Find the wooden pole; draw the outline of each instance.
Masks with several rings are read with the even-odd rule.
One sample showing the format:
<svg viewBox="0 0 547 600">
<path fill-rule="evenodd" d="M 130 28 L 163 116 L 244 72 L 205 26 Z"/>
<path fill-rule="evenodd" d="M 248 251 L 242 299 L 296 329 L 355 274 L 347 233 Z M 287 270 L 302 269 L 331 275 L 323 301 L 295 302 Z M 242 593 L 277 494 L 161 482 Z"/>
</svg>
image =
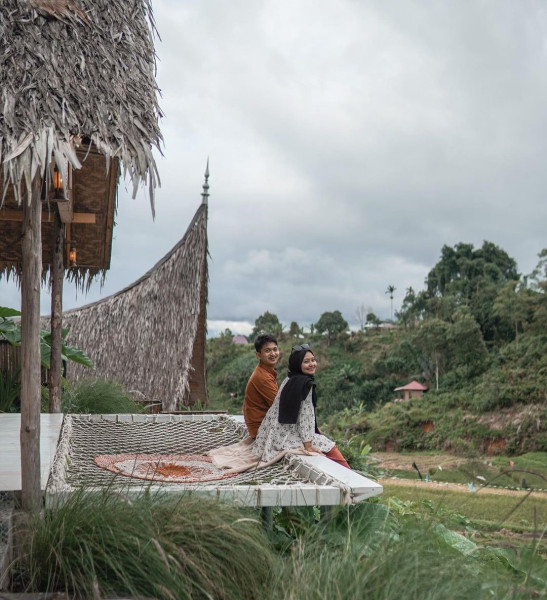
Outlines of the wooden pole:
<svg viewBox="0 0 547 600">
<path fill-rule="evenodd" d="M 40 325 L 40 294 L 42 263 L 41 224 L 41 178 L 38 174 L 33 180 L 30 206 L 26 197 L 23 201 L 22 274 L 21 283 L 21 367 L 21 426 L 20 431 L 22 494 L 22 509 L 28 512 L 37 512 L 41 508 L 40 461 L 40 420 L 41 386 Z"/>
<path fill-rule="evenodd" d="M 48 379 L 49 391 L 49 413 L 55 413 L 61 412 L 62 339 L 62 304 L 64 269 L 64 255 L 65 245 L 64 226 L 58 214 L 56 214 L 55 223 L 55 244 L 51 268 L 51 349 L 50 366 Z"/>
</svg>

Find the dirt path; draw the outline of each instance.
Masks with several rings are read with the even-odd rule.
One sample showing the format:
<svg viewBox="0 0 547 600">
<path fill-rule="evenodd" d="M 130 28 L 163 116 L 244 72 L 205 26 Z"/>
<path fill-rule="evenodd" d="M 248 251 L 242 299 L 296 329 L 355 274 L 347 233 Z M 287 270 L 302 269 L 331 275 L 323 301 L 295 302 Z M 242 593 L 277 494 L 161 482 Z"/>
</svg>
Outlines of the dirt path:
<svg viewBox="0 0 547 600">
<path fill-rule="evenodd" d="M 390 469 L 395 469 L 413 471 L 412 463 L 416 462 L 422 473 L 427 473 L 430 468 L 434 468 L 440 466 L 446 469 L 454 469 L 465 463 L 469 462 L 469 459 L 461 458 L 444 453 L 440 453 L 428 455 L 416 455 L 391 452 L 376 452 L 369 457 L 378 464 L 378 466 Z"/>
<path fill-rule="evenodd" d="M 469 487 L 464 484 L 460 484 L 441 482 L 428 482 L 417 480 L 389 478 L 385 478 L 377 480 L 383 485 L 390 486 L 421 487 L 427 487 L 442 490 L 469 492 Z M 514 490 L 502 488 L 476 486 L 476 492 L 483 494 L 487 494 L 513 496 L 521 498 L 531 490 Z M 538 495 L 547 496 L 547 492 L 533 490 L 531 495 Z"/>
<path fill-rule="evenodd" d="M 469 462 L 469 459 L 461 458 L 444 453 L 440 453 L 428 455 L 418 455 L 389 452 L 376 452 L 369 457 L 377 466 L 392 469 L 407 471 L 417 478 L 417 472 L 412 466 L 413 461 L 417 464 L 422 474 L 427 474 L 430 468 L 442 467 L 444 469 L 456 469 L 460 466 Z M 425 487 L 464 492 L 469 490 L 468 485 L 453 483 L 433 481 L 428 482 L 413 478 L 405 479 L 387 477 L 379 480 L 380 483 L 387 485 L 413 487 Z M 481 486 L 475 482 L 476 492 L 491 494 L 506 495 L 518 497 L 522 497 L 530 490 L 514 490 L 501 487 Z M 531 494 L 547 496 L 547 492 L 534 490 Z"/>
</svg>

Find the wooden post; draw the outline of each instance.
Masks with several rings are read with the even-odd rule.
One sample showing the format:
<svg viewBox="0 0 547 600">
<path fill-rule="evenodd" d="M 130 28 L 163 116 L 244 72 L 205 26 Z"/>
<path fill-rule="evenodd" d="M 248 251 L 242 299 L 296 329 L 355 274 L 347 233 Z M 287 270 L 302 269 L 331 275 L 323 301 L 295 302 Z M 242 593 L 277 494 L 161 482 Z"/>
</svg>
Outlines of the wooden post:
<svg viewBox="0 0 547 600">
<path fill-rule="evenodd" d="M 64 269 L 64 257 L 65 245 L 64 226 L 58 214 L 55 214 L 55 244 L 51 268 L 51 349 L 50 366 L 48 379 L 49 391 L 49 413 L 55 413 L 61 412 L 62 339 L 62 304 Z"/>
<path fill-rule="evenodd" d="M 38 512 L 41 506 L 40 463 L 40 421 L 41 385 L 40 324 L 40 296 L 42 261 L 41 226 L 41 178 L 38 174 L 32 182 L 32 194 L 30 206 L 27 197 L 23 199 L 22 275 L 21 280 L 21 393 L 21 426 L 20 431 L 22 494 L 22 509 L 29 512 Z"/>
<path fill-rule="evenodd" d="M 261 515 L 264 527 L 267 531 L 271 531 L 273 528 L 273 508 L 270 506 L 261 507 Z"/>
</svg>

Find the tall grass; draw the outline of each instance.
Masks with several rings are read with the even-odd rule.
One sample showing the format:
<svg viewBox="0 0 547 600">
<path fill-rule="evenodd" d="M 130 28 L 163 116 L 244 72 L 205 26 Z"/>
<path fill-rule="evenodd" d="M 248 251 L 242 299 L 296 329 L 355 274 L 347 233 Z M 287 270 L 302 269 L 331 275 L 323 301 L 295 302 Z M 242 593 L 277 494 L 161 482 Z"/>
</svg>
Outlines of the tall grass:
<svg viewBox="0 0 547 600">
<path fill-rule="evenodd" d="M 112 493 L 97 494 L 81 491 L 67 500 L 66 504 L 35 518 L 24 532 L 19 531 L 17 538 L 23 540 L 21 551 L 15 565 L 17 588 L 28 591 L 42 592 L 61 591 L 79 598 L 100 598 L 119 595 L 177 600 L 206 598 L 244 600 L 264 598 L 274 558 L 259 522 L 243 516 L 237 509 L 212 501 L 187 497 L 177 500 L 159 496 L 153 498 L 144 493 L 134 500 Z"/>
<path fill-rule="evenodd" d="M 62 397 L 63 411 L 80 414 L 109 414 L 138 413 L 143 411 L 142 406 L 138 404 L 122 385 L 112 381 L 97 379 L 89 379 L 81 382 L 73 388 L 64 389 Z"/>
<path fill-rule="evenodd" d="M 366 504 L 339 513 L 334 519 L 313 529 L 295 545 L 291 558 L 277 574 L 272 597 L 282 600 L 385 600 L 480 600 L 488 598 L 520 600 L 546 597 L 545 580 L 538 557 L 528 556 L 528 562 L 521 561 L 509 550 L 479 548 L 475 543 L 435 522 L 425 521 L 414 515 L 399 518 L 386 506 L 379 504 Z"/>
</svg>

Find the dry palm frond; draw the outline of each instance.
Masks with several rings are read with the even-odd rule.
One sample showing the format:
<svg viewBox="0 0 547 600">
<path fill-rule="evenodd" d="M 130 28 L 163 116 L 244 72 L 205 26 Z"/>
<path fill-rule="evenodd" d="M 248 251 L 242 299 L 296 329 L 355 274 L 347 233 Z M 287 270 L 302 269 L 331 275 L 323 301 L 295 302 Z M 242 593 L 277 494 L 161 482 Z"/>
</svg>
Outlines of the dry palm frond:
<svg viewBox="0 0 547 600">
<path fill-rule="evenodd" d="M 38 173 L 43 174 L 53 157 L 59 165 L 72 165 L 76 170 L 81 166 L 76 154 L 78 140 L 88 137 L 107 159 L 118 157 L 124 171 L 132 180 L 134 194 L 141 183 L 149 184 L 151 207 L 154 203 L 154 192 L 159 180 L 152 149 L 161 145 L 161 136 L 157 120 L 161 115 L 157 100 L 158 90 L 155 80 L 155 56 L 152 36 L 155 30 L 150 0 L 5 0 L 0 5 L 0 160 L 4 168 L 4 193 L 9 183 L 13 184 L 16 197 L 20 202 L 23 189 L 30 190 L 32 178 Z"/>
<path fill-rule="evenodd" d="M 204 358 L 206 326 L 207 278 L 207 205 L 202 203 L 181 241 L 149 271 L 137 281 L 123 290 L 98 302 L 64 313 L 62 324 L 70 329 L 68 340 L 70 344 L 81 349 L 94 363 L 96 376 L 112 379 L 124 384 L 127 388 L 142 393 L 149 400 L 162 403 L 163 410 L 174 410 L 182 404 L 207 403 Z M 70 365 L 69 379 L 76 379 L 90 376 L 90 370 Z"/>
</svg>

